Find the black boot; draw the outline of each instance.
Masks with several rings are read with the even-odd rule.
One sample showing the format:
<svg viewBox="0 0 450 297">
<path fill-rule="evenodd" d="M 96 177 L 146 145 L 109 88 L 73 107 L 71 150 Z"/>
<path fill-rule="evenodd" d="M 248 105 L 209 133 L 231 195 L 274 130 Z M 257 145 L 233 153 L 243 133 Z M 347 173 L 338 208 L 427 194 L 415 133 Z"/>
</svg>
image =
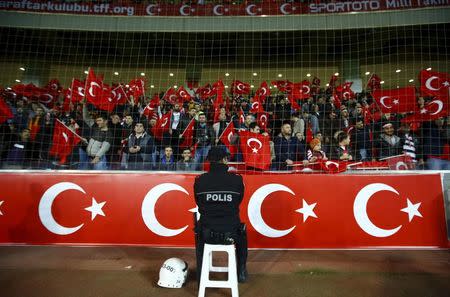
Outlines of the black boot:
<svg viewBox="0 0 450 297">
<path fill-rule="evenodd" d="M 246 269 L 245 265 L 238 267 L 238 282 L 241 283 L 245 283 L 247 279 L 248 275 L 248 273 Z"/>
</svg>

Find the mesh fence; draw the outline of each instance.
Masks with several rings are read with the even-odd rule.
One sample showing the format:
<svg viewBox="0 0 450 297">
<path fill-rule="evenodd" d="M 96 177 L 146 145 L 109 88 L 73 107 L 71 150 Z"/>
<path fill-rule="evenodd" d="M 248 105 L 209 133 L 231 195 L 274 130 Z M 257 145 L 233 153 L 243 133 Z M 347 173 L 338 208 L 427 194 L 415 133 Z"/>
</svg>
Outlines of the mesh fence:
<svg viewBox="0 0 450 297">
<path fill-rule="evenodd" d="M 356 29 L 343 29 L 307 31 L 293 27 L 289 31 L 221 32 L 217 33 L 153 32 L 101 32 L 6 28 L 0 28 L 1 97 L 0 102 L 0 156 L 2 169 L 162 170 L 177 171 L 197 171 L 208 169 L 207 155 L 211 147 L 218 146 L 228 153 L 229 167 L 240 172 L 342 172 L 348 170 L 409 169 L 450 169 L 448 104 L 450 75 L 448 36 L 450 25 L 442 24 Z M 380 21 L 387 16 L 379 12 Z"/>
</svg>

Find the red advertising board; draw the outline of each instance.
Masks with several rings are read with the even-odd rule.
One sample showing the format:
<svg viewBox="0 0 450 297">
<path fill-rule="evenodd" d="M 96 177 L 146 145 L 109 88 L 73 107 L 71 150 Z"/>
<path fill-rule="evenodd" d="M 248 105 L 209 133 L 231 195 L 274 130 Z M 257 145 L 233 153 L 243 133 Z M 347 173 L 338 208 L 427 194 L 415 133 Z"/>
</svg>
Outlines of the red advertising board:
<svg viewBox="0 0 450 297">
<path fill-rule="evenodd" d="M 247 1 L 243 4 L 238 5 L 228 4 L 213 4 L 197 5 L 179 4 L 135 3 L 132 1 L 112 1 L 112 3 L 101 3 L 83 2 L 75 3 L 56 1 L 34 0 L 0 0 L 0 10 L 8 10 L 33 12 L 75 14 L 90 15 L 145 16 L 153 17 L 164 16 L 180 16 L 184 17 L 195 16 L 256 16 L 279 15 L 317 14 L 330 13 L 369 12 L 379 11 L 400 10 L 420 8 L 449 6 L 448 1 L 429 1 L 395 0 L 349 1 L 318 1 L 311 3 L 292 3 L 284 1 L 261 1 L 254 3 Z"/>
<path fill-rule="evenodd" d="M 354 248 L 377 247 L 448 247 L 441 180 L 439 174 L 373 176 L 369 175 L 280 175 L 245 175 L 244 180 L 246 187 L 244 200 L 241 206 L 241 219 L 247 224 L 249 245 L 253 248 Z M 170 246 L 193 247 L 193 216 L 196 206 L 193 194 L 194 174 L 114 173 L 93 173 L 0 173 L 0 184 L 2 191 L 0 198 L 0 244 L 88 244 Z"/>
</svg>

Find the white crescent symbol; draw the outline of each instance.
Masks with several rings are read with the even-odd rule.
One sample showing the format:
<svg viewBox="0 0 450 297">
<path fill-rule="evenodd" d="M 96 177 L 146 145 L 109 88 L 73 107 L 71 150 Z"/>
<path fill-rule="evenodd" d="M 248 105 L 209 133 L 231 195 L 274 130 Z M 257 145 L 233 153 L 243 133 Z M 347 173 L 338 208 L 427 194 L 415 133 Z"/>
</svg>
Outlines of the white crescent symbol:
<svg viewBox="0 0 450 297">
<path fill-rule="evenodd" d="M 61 182 L 50 187 L 43 195 L 39 203 L 38 209 L 39 217 L 42 223 L 46 229 L 55 234 L 62 235 L 66 235 L 71 234 L 79 230 L 84 224 L 71 228 L 65 227 L 56 222 L 53 216 L 51 211 L 53 202 L 59 194 L 65 191 L 70 190 L 76 190 L 86 194 L 82 188 L 76 184 L 68 182 Z"/>
<path fill-rule="evenodd" d="M 385 108 L 389 108 L 389 109 L 393 107 L 391 106 L 386 106 L 384 102 L 385 98 L 390 98 L 390 96 L 382 96 L 380 99 L 380 104 L 382 104 Z"/>
<path fill-rule="evenodd" d="M 177 98 L 177 96 L 172 94 L 172 95 L 169 96 L 169 101 L 176 100 Z M 174 100 L 173 98 L 174 96 Z"/>
<path fill-rule="evenodd" d="M 262 88 L 261 91 L 260 96 L 263 96 L 267 94 L 267 89 L 266 88 Z"/>
<path fill-rule="evenodd" d="M 256 13 L 254 12 L 252 12 L 252 8 L 256 6 L 255 4 L 252 4 L 246 7 L 246 11 L 248 15 L 256 15 Z"/>
<path fill-rule="evenodd" d="M 344 98 L 345 98 L 349 99 L 350 97 L 350 92 L 344 92 L 343 94 Z"/>
<path fill-rule="evenodd" d="M 289 3 L 284 3 L 284 4 L 280 6 L 280 10 L 284 15 L 288 15 L 292 12 L 291 11 L 287 11 L 286 8 L 287 6 L 291 6 L 291 4 Z"/>
<path fill-rule="evenodd" d="M 380 191 L 389 191 L 394 193 L 399 194 L 395 189 L 385 184 L 381 183 L 374 183 L 366 186 L 358 192 L 353 205 L 354 216 L 360 228 L 368 234 L 375 237 L 388 237 L 396 233 L 403 226 L 401 225 L 393 229 L 383 229 L 378 227 L 371 222 L 368 216 L 367 211 L 367 204 L 372 195 Z"/>
<path fill-rule="evenodd" d="M 303 93 L 305 94 L 309 94 L 310 92 L 310 87 L 306 85 L 303 85 Z M 306 88 L 306 92 L 305 90 Z"/>
<path fill-rule="evenodd" d="M 260 145 L 259 146 L 257 149 L 259 150 L 262 146 L 262 145 L 261 141 L 255 138 L 251 138 L 247 140 L 247 145 L 252 148 L 253 148 L 250 144 L 253 142 L 255 142 Z"/>
<path fill-rule="evenodd" d="M 156 217 L 155 212 L 155 206 L 158 200 L 161 196 L 167 192 L 172 191 L 179 191 L 189 195 L 189 193 L 182 187 L 176 184 L 172 183 L 163 183 L 152 188 L 146 195 L 143 201 L 141 211 L 142 217 L 146 226 L 150 230 L 154 233 L 158 235 L 166 237 L 170 237 L 175 236 L 183 232 L 188 227 L 187 225 L 182 228 L 178 229 L 170 229 L 163 226 L 159 223 Z"/>
<path fill-rule="evenodd" d="M 267 184 L 257 189 L 251 197 L 248 206 L 248 216 L 250 222 L 257 232 L 267 237 L 275 238 L 282 237 L 290 233 L 295 227 L 295 226 L 285 230 L 281 230 L 275 229 L 267 225 L 262 217 L 261 212 L 261 208 L 265 198 L 272 193 L 278 191 L 282 191 L 287 192 L 295 196 L 295 193 L 289 188 L 283 185 L 279 184 Z"/>
<path fill-rule="evenodd" d="M 331 161 L 326 161 L 325 165 L 328 169 L 329 167 L 329 165 L 333 164 L 337 167 L 339 167 L 339 164 L 335 162 Z"/>
<path fill-rule="evenodd" d="M 164 122 L 161 126 L 161 127 L 165 127 L 166 123 L 167 125 L 168 120 L 167 116 L 164 120 Z"/>
<path fill-rule="evenodd" d="M 396 163 L 396 170 L 408 170 L 408 166 L 402 161 L 400 161 Z"/>
<path fill-rule="evenodd" d="M 242 91 L 244 88 L 243 84 L 239 83 L 237 86 L 237 89 L 240 91 Z"/>
<path fill-rule="evenodd" d="M 222 6 L 224 5 L 216 5 L 215 7 L 214 5 L 213 12 L 215 15 L 223 15 L 223 11 L 221 12 L 219 12 L 219 9 L 224 7 Z"/>
<path fill-rule="evenodd" d="M 152 5 L 148 5 L 146 9 L 147 14 L 150 15 L 155 15 L 153 11 L 153 8 L 156 7 L 157 7 L 157 5 L 151 4 Z"/>
<path fill-rule="evenodd" d="M 181 6 L 179 11 L 181 15 L 186 16 L 188 16 L 190 12 L 190 6 L 188 5 L 184 5 L 182 6 Z M 185 8 L 189 8 L 189 12 L 187 13 L 186 14 Z"/>
<path fill-rule="evenodd" d="M 43 103 L 46 104 L 50 103 L 53 99 L 53 96 L 49 94 L 42 94 L 41 97 L 46 97 L 50 99 L 46 100 L 39 100 Z"/>
<path fill-rule="evenodd" d="M 259 109 L 259 102 L 253 102 L 252 105 L 252 109 Z"/>
<path fill-rule="evenodd" d="M 443 102 L 440 100 L 434 100 L 430 102 L 429 105 L 433 104 L 433 103 L 438 105 L 438 110 L 436 112 L 432 113 L 429 114 L 431 115 L 435 115 L 441 112 L 443 108 Z"/>
<path fill-rule="evenodd" d="M 227 137 L 229 142 L 231 142 L 231 138 L 233 135 L 233 133 L 234 132 L 230 131 Z"/>
<path fill-rule="evenodd" d="M 429 78 L 428 78 L 425 84 L 426 88 L 433 91 L 437 91 L 440 89 L 438 88 L 434 88 L 431 86 L 431 82 L 435 79 L 439 79 L 438 78 L 437 76 L 433 76 Z"/>
<path fill-rule="evenodd" d="M 266 123 L 267 121 L 267 115 L 263 114 L 262 116 L 261 114 L 260 121 Z"/>
<path fill-rule="evenodd" d="M 66 142 L 67 144 L 68 142 L 68 135 L 64 132 L 63 131 L 62 135 Z"/>
<path fill-rule="evenodd" d="M 100 85 L 99 84 L 95 82 L 91 82 L 90 85 L 90 87 L 88 91 L 91 97 L 96 97 L 92 92 L 93 90 L 93 86 L 96 86 L 100 88 Z"/>
<path fill-rule="evenodd" d="M 84 88 L 80 87 L 78 87 L 78 91 L 79 95 L 82 95 L 80 96 L 85 97 L 84 90 Z"/>
</svg>

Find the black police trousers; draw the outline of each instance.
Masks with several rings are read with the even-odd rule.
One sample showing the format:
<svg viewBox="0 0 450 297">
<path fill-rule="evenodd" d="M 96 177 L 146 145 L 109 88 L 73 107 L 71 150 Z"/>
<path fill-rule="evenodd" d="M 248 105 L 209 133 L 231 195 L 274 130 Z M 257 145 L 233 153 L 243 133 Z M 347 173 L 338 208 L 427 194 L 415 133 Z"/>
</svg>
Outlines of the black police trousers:
<svg viewBox="0 0 450 297">
<path fill-rule="evenodd" d="M 223 245 L 230 244 L 234 244 L 236 248 L 236 255 L 238 274 L 242 271 L 246 269 L 246 264 L 248 253 L 247 239 L 247 235 L 246 231 L 245 224 L 241 224 L 240 228 L 233 230 L 229 232 L 216 232 L 211 229 L 198 226 L 195 229 L 196 243 L 197 273 L 197 277 L 198 285 L 200 281 L 203 256 L 204 246 L 205 243 L 212 244 L 219 244 Z"/>
</svg>

